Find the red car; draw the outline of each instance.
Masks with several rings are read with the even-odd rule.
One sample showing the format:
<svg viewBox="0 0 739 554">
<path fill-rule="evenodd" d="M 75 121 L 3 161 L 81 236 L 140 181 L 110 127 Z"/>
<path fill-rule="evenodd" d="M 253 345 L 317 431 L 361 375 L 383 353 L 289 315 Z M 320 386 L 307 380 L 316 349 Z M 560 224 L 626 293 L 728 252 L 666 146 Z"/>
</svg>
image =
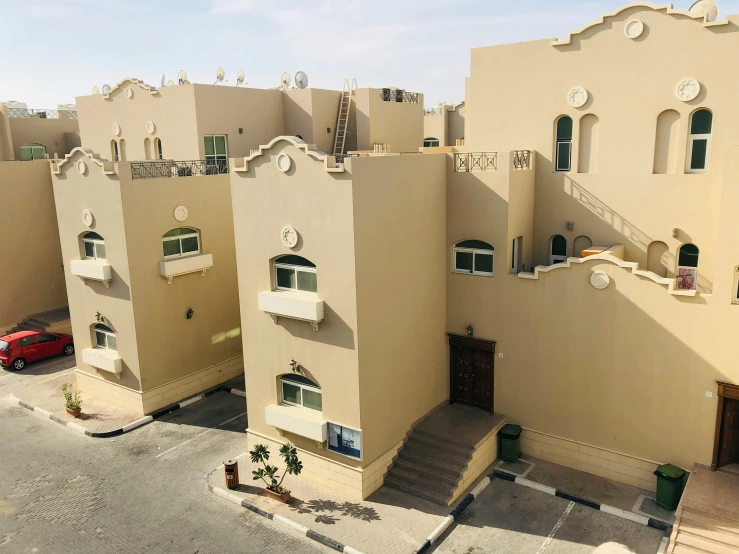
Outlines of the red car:
<svg viewBox="0 0 739 554">
<path fill-rule="evenodd" d="M 28 363 L 63 354 L 68 356 L 74 353 L 73 337 L 69 335 L 26 330 L 0 337 L 0 367 L 11 367 L 16 370 L 22 370 Z"/>
</svg>

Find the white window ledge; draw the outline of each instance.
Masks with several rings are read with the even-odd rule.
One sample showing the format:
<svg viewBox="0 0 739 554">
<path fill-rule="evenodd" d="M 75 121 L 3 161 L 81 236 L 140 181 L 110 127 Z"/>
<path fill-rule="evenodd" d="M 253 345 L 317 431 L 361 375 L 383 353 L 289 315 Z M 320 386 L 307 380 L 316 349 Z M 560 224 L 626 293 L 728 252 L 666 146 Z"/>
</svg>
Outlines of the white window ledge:
<svg viewBox="0 0 739 554">
<path fill-rule="evenodd" d="M 259 293 L 258 298 L 258 305 L 260 310 L 269 314 L 277 324 L 277 317 L 283 317 L 310 322 L 314 330 L 318 331 L 318 324 L 324 319 L 324 304 L 323 300 L 319 300 L 315 294 L 307 293 L 280 291 L 267 291 Z"/>
<path fill-rule="evenodd" d="M 284 431 L 308 438 L 322 444 L 327 440 L 327 423 L 322 417 L 322 413 L 318 411 L 305 408 L 280 405 L 270 405 L 265 408 L 265 420 L 268 425 L 271 425 L 282 431 Z"/>
<path fill-rule="evenodd" d="M 85 280 L 93 280 L 103 282 L 107 288 L 112 278 L 112 273 L 110 264 L 106 260 L 86 259 L 84 260 L 71 260 L 70 265 L 71 273 Z"/>
<path fill-rule="evenodd" d="M 82 358 L 83 362 L 100 370 L 106 371 L 114 374 L 119 378 L 122 371 L 122 360 L 116 351 L 98 348 L 94 349 L 91 348 L 82 350 Z"/>
<path fill-rule="evenodd" d="M 167 279 L 169 285 L 174 277 L 191 273 L 200 272 L 204 276 L 207 270 L 213 267 L 213 259 L 212 254 L 199 254 L 191 256 L 164 260 L 160 262 L 160 274 Z"/>
</svg>

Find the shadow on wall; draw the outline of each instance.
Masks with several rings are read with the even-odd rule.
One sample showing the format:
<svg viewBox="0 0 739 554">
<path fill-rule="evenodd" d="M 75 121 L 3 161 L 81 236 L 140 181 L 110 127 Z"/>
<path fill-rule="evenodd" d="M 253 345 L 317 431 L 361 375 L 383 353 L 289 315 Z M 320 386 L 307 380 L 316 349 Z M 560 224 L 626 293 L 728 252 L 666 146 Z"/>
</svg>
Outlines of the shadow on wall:
<svg viewBox="0 0 739 554">
<path fill-rule="evenodd" d="M 292 336 L 316 342 L 353 350 L 355 349 L 355 342 L 353 330 L 328 304 L 324 302 L 324 319 L 319 325 L 319 332 L 314 331 L 310 324 L 304 321 L 300 321 L 282 317 L 278 318 L 277 324 L 283 326 Z"/>
</svg>

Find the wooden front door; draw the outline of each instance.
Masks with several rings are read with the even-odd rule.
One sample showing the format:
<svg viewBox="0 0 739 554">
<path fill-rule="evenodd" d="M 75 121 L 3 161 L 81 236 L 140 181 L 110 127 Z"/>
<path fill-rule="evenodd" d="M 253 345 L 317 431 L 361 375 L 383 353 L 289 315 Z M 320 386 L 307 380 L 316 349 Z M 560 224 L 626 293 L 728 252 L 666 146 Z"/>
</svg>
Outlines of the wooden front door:
<svg viewBox="0 0 739 554">
<path fill-rule="evenodd" d="M 449 335 L 450 343 L 450 403 L 456 402 L 494 412 L 494 342 L 457 335 Z"/>
<path fill-rule="evenodd" d="M 714 470 L 730 464 L 739 463 L 739 386 L 719 382 L 719 396 L 713 461 L 712 466 Z"/>
</svg>

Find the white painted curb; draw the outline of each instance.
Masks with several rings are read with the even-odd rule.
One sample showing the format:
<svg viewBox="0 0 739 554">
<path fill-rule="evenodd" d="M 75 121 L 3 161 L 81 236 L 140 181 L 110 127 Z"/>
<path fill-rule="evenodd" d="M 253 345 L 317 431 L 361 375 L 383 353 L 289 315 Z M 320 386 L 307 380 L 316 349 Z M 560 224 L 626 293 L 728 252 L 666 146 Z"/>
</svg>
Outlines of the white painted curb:
<svg viewBox="0 0 739 554">
<path fill-rule="evenodd" d="M 125 433 L 136 428 L 148 423 L 153 420 L 153 417 L 149 415 L 142 418 L 127 425 L 122 428 L 122 432 Z"/>
</svg>

